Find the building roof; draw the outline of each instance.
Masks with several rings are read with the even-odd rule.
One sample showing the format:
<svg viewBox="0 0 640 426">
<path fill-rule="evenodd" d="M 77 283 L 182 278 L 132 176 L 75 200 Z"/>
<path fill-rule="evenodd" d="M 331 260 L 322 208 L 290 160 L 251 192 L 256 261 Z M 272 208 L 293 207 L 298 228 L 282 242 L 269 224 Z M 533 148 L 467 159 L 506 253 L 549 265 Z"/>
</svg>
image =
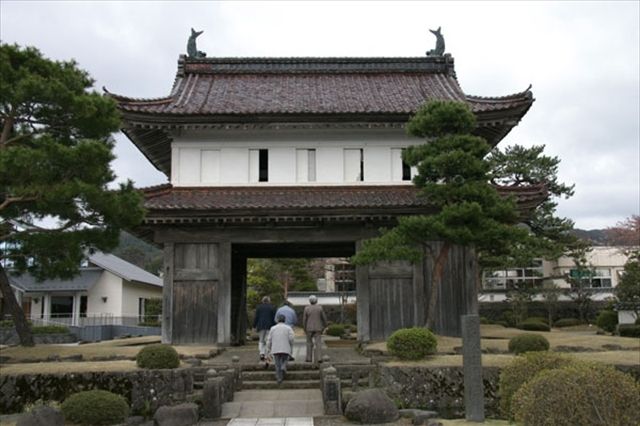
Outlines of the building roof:
<svg viewBox="0 0 640 426">
<path fill-rule="evenodd" d="M 81 268 L 78 275 L 70 279 L 49 279 L 39 282 L 31 275 L 27 273 L 20 275 L 9 274 L 10 284 L 26 292 L 54 292 L 77 291 L 88 291 L 100 278 L 104 270 L 106 270 L 123 279 L 131 282 L 147 284 L 161 287 L 163 284 L 160 278 L 120 258 L 113 255 L 100 252 L 97 252 L 89 257 L 89 261 L 93 266 Z"/>
<path fill-rule="evenodd" d="M 133 282 L 153 285 L 161 287 L 163 284 L 162 279 L 146 271 L 139 267 L 111 254 L 97 252 L 90 256 L 89 257 L 89 262 L 120 277 L 121 278 Z"/>
<path fill-rule="evenodd" d="M 410 214 L 425 214 L 432 211 L 429 202 L 414 185 L 400 185 L 308 186 L 222 187 L 174 187 L 169 184 L 144 189 L 145 202 L 144 206 L 148 211 L 146 223 L 164 223 L 176 221 L 235 222 L 286 220 L 296 221 L 303 217 L 306 221 L 313 218 L 352 219 L 361 219 L 367 217 L 391 217 Z M 527 211 L 536 206 L 546 198 L 547 194 L 545 187 L 541 185 L 525 187 L 499 187 L 500 193 L 506 196 L 514 196 L 521 211 Z"/>
<path fill-rule="evenodd" d="M 158 169 L 169 175 L 171 166 L 170 154 L 171 129 L 184 128 L 246 129 L 253 128 L 283 128 L 404 126 L 408 119 L 428 100 L 453 100 L 467 103 L 478 119 L 477 133 L 495 145 L 519 122 L 534 101 L 530 89 L 504 97 L 479 97 L 465 94 L 456 79 L 453 57 L 446 55 L 442 57 L 397 58 L 198 58 L 180 57 L 174 86 L 169 96 L 155 99 L 137 99 L 108 93 L 117 101 L 125 122 L 124 132 Z"/>
<path fill-rule="evenodd" d="M 49 292 L 88 291 L 97 282 L 102 274 L 103 270 L 99 268 L 82 268 L 79 274 L 73 278 L 67 280 L 57 279 L 50 279 L 40 282 L 37 281 L 35 277 L 27 273 L 20 275 L 9 274 L 9 280 L 11 285 L 25 292 Z"/>
</svg>

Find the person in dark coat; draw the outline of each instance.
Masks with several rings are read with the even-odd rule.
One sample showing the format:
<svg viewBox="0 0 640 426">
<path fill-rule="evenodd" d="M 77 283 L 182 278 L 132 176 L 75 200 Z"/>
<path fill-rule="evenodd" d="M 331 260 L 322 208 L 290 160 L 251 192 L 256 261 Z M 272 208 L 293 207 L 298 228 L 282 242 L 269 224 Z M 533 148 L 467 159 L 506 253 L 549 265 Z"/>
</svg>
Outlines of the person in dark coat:
<svg viewBox="0 0 640 426">
<path fill-rule="evenodd" d="M 259 338 L 259 354 L 261 362 L 265 360 L 266 352 L 266 338 L 271 327 L 275 324 L 274 319 L 276 310 L 275 306 L 271 303 L 269 296 L 264 296 L 261 301 L 261 303 L 257 305 L 253 326 L 257 331 Z"/>
</svg>

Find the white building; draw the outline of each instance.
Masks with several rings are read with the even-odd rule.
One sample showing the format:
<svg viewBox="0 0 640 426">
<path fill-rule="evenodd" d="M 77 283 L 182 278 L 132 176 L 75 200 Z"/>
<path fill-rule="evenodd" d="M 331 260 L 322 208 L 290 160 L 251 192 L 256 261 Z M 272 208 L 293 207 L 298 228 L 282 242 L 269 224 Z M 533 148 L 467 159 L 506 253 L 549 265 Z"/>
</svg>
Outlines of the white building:
<svg viewBox="0 0 640 426">
<path fill-rule="evenodd" d="M 16 275 L 10 274 L 9 279 L 18 301 L 25 312 L 26 317 L 36 324 L 95 325 L 109 324 L 138 323 L 145 313 L 145 303 L 149 299 L 162 297 L 162 279 L 111 254 L 96 253 L 89 257 L 87 266 L 82 267 L 78 275 L 70 280 L 53 279 L 39 282 L 29 274 Z"/>
<path fill-rule="evenodd" d="M 571 285 L 566 277 L 573 277 L 578 278 L 579 271 L 573 259 L 569 256 L 563 256 L 554 260 L 536 260 L 528 267 L 506 269 L 502 270 L 485 271 L 483 277 L 483 290 L 479 296 L 479 302 L 497 302 L 504 301 L 507 297 L 507 291 L 517 285 L 527 284 L 531 288 L 555 287 L 559 289 L 571 290 Z M 615 298 L 614 291 L 622 275 L 625 264 L 629 258 L 629 248 L 602 246 L 596 246 L 586 255 L 588 276 L 583 276 L 585 287 L 592 291 L 592 301 L 605 300 Z M 570 300 L 569 296 L 563 295 L 561 299 Z M 540 294 L 536 299 L 542 299 Z"/>
</svg>

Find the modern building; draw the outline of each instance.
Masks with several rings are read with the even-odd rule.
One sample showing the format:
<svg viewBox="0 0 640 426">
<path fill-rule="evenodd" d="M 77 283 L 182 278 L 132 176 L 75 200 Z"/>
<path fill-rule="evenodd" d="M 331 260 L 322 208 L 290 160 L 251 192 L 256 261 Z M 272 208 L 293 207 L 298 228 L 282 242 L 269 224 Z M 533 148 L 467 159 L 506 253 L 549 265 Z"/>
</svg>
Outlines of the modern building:
<svg viewBox="0 0 640 426">
<path fill-rule="evenodd" d="M 564 292 L 560 294 L 560 299 L 570 300 L 569 293 L 572 288 L 569 278 L 581 279 L 583 288 L 590 292 L 592 300 L 597 301 L 615 298 L 614 290 L 623 274 L 624 267 L 630 256 L 631 248 L 625 247 L 596 246 L 586 255 L 586 269 L 578 268 L 571 256 L 565 256 L 552 260 L 535 260 L 532 265 L 525 267 L 486 271 L 483 274 L 483 290 L 479 296 L 480 302 L 498 302 L 506 300 L 508 291 L 518 285 L 541 290 L 545 288 L 554 287 Z M 540 299 L 542 294 L 535 297 Z"/>
<path fill-rule="evenodd" d="M 428 100 L 452 100 L 466 103 L 477 117 L 476 133 L 495 145 L 520 121 L 534 101 L 530 89 L 504 97 L 479 97 L 465 94 L 457 80 L 452 56 L 446 55 L 409 58 L 202 58 L 180 57 L 174 86 L 168 96 L 154 99 L 138 99 L 112 94 L 123 114 L 124 132 L 153 165 L 168 176 L 169 183 L 144 190 L 147 216 L 138 233 L 165 248 L 163 341 L 174 343 L 229 343 L 242 341 L 246 333 L 246 259 L 253 257 L 348 257 L 355 254 L 363 241 L 378 234 L 379 228 L 393 226 L 399 216 L 431 213 L 429 203 L 410 182 L 414 172 L 402 162 L 402 150 L 424 140 L 407 136 L 403 127 L 410 117 Z M 425 300 L 430 295 L 431 263 L 427 260 L 418 263 L 396 262 L 356 267 L 355 274 L 358 310 L 358 338 L 362 341 L 384 338 L 398 328 L 425 324 Z M 442 334 L 460 335 L 459 315 L 473 312 L 477 303 L 476 274 L 472 255 L 463 247 L 452 249 L 439 294 L 435 330 Z M 543 187 L 498 188 L 505 195 L 515 196 L 522 211 L 538 204 L 547 195 Z"/>
<path fill-rule="evenodd" d="M 53 279 L 39 282 L 31 275 L 26 273 L 21 275 L 9 274 L 9 281 L 27 317 L 35 324 L 59 324 L 76 326 L 131 323 L 136 324 L 145 317 L 145 305 L 149 299 L 162 297 L 162 279 L 111 254 L 98 252 L 88 257 L 86 265 L 82 266 L 77 276 L 69 280 Z"/>
</svg>

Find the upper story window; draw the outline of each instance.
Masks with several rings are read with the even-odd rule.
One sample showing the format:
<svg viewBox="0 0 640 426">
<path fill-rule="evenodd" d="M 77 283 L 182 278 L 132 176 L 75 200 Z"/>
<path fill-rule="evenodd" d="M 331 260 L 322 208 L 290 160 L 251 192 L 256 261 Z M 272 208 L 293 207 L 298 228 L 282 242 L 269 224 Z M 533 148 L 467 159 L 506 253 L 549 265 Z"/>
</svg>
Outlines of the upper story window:
<svg viewBox="0 0 640 426">
<path fill-rule="evenodd" d="M 316 182 L 316 149 L 296 149 L 296 182 Z"/>
<path fill-rule="evenodd" d="M 534 260 L 531 265 L 526 267 L 483 271 L 483 288 L 486 290 L 508 290 L 517 287 L 523 286 L 527 288 L 533 288 L 542 285 L 543 267 L 542 260 Z"/>
<path fill-rule="evenodd" d="M 391 148 L 391 156 L 392 162 L 391 166 L 392 170 L 392 181 L 411 181 L 411 168 L 402 158 L 402 153 L 404 150 L 404 148 Z"/>
<path fill-rule="evenodd" d="M 249 174 L 250 182 L 268 182 L 268 149 L 260 149 L 256 150 L 252 149 L 253 150 L 249 150 Z"/>
<path fill-rule="evenodd" d="M 569 273 L 570 278 L 580 279 L 586 286 L 594 288 L 608 288 L 612 286 L 611 274 L 611 270 L 607 268 L 597 268 L 593 269 L 571 269 Z"/>
<path fill-rule="evenodd" d="M 363 149 L 344 149 L 344 182 L 358 182 L 364 180 L 364 162 Z"/>
</svg>

